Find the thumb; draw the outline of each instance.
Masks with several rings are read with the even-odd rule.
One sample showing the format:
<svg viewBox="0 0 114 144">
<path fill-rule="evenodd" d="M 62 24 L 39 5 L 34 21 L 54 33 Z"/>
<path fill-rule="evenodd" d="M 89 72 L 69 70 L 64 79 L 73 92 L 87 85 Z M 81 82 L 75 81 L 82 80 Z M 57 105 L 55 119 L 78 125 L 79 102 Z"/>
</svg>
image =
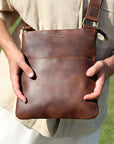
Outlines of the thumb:
<svg viewBox="0 0 114 144">
<path fill-rule="evenodd" d="M 34 75 L 34 73 L 30 66 L 24 61 L 20 64 L 20 67 L 25 73 L 28 77 L 32 78 Z"/>
<path fill-rule="evenodd" d="M 88 77 L 92 77 L 93 76 L 100 71 L 103 67 L 103 62 L 101 61 L 97 61 L 96 63 L 87 70 L 86 74 Z"/>
</svg>

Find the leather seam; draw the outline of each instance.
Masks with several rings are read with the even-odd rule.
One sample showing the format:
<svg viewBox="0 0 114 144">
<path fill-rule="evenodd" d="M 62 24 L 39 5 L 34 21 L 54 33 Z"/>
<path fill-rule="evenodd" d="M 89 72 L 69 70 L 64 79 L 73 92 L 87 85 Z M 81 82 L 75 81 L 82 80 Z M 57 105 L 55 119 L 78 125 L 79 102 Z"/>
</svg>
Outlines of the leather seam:
<svg viewBox="0 0 114 144">
<path fill-rule="evenodd" d="M 95 59 L 92 59 L 80 57 L 55 57 L 47 58 L 49 57 L 45 58 L 30 58 L 28 57 L 29 60 L 34 60 L 47 59 L 83 59 L 91 61 L 95 61 Z"/>
</svg>

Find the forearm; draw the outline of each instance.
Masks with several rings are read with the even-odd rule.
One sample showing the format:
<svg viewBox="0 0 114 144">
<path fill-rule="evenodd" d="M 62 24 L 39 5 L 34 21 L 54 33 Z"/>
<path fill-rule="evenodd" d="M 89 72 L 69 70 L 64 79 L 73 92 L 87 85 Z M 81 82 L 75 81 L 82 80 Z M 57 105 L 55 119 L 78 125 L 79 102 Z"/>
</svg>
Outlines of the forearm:
<svg viewBox="0 0 114 144">
<path fill-rule="evenodd" d="M 12 83 L 12 84 L 14 91 L 18 98 L 25 102 L 26 102 L 26 99 L 22 93 L 20 89 L 19 80 L 19 75 L 20 69 L 22 69 L 28 77 L 32 78 L 34 75 L 34 73 L 27 63 L 26 64 L 25 59 L 22 53 L 18 49 L 13 40 L 9 32 L 8 31 L 6 24 L 4 21 L 0 20 L 0 46 L 4 51 L 7 57 L 9 62 L 10 72 L 10 76 Z"/>
<path fill-rule="evenodd" d="M 114 73 L 114 55 L 110 57 L 105 59 L 104 61 L 107 66 L 107 68 L 109 76 L 113 75 Z"/>
<path fill-rule="evenodd" d="M 11 51 L 16 48 L 16 46 L 9 32 L 5 22 L 4 21 L 0 19 L 0 47 L 3 49 L 7 56 L 10 52 Z"/>
</svg>

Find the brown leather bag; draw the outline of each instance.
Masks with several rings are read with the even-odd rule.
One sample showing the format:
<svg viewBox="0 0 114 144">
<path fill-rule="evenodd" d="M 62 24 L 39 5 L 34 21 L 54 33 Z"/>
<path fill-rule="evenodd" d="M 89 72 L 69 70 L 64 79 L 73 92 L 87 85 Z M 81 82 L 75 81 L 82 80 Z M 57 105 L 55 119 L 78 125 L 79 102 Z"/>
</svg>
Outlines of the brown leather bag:
<svg viewBox="0 0 114 144">
<path fill-rule="evenodd" d="M 24 29 L 29 30 L 23 33 L 22 40 L 22 51 L 26 57 L 27 61 L 34 71 L 35 75 L 33 79 L 28 78 L 23 72 L 21 78 L 21 83 L 22 91 L 27 98 L 28 101 L 25 105 L 21 100 L 17 99 L 16 112 L 16 116 L 21 119 L 46 118 L 57 118 L 88 119 L 96 117 L 98 113 L 98 107 L 97 100 L 89 100 L 87 101 L 83 99 L 84 95 L 91 93 L 94 90 L 96 77 L 92 77 L 90 78 L 86 76 L 86 70 L 90 67 L 95 63 L 96 59 L 96 38 L 97 32 L 96 27 L 91 26 L 84 24 L 82 29 L 57 30 L 30 31 L 31 30 L 30 26 Z M 101 4 L 101 0 L 91 0 L 90 4 L 88 8 L 86 16 L 86 20 L 94 21 L 97 22 L 98 20 L 99 11 Z"/>
</svg>

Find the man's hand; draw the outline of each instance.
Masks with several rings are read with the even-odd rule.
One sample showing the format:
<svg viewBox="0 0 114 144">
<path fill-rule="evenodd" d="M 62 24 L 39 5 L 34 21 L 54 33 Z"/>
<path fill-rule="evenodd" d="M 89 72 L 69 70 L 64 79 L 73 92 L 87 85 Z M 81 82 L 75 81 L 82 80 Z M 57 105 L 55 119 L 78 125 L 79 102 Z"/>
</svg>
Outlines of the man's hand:
<svg viewBox="0 0 114 144">
<path fill-rule="evenodd" d="M 14 91 L 18 98 L 22 100 L 24 102 L 26 102 L 26 97 L 24 96 L 20 90 L 19 79 L 19 75 L 20 69 L 22 69 L 28 77 L 32 78 L 34 75 L 34 73 L 27 63 L 25 61 L 23 54 L 19 51 L 12 38 L 8 31 L 6 23 L 2 20 L 0 18 L 0 46 L 4 51 L 7 57 L 9 62 L 10 72 L 10 76 L 12 83 Z"/>
<path fill-rule="evenodd" d="M 17 49 L 14 50 L 10 53 L 12 54 L 7 54 L 8 59 L 10 68 L 10 76 L 12 83 L 13 88 L 15 93 L 19 99 L 23 101 L 25 104 L 26 102 L 26 98 L 22 93 L 20 89 L 19 81 L 19 77 L 20 69 L 23 70 L 28 77 L 31 78 L 34 76 L 34 72 L 32 70 L 27 64 L 25 61 L 23 54 Z"/>
<path fill-rule="evenodd" d="M 89 77 L 91 77 L 95 75 L 96 74 L 97 74 L 96 87 L 95 85 L 94 92 L 89 94 L 88 94 L 84 96 L 84 100 L 90 100 L 95 99 L 99 97 L 102 91 L 105 81 L 113 74 L 114 74 L 114 56 L 110 57 L 106 59 L 101 61 L 97 61 L 94 65 L 87 70 L 86 75 Z"/>
</svg>

